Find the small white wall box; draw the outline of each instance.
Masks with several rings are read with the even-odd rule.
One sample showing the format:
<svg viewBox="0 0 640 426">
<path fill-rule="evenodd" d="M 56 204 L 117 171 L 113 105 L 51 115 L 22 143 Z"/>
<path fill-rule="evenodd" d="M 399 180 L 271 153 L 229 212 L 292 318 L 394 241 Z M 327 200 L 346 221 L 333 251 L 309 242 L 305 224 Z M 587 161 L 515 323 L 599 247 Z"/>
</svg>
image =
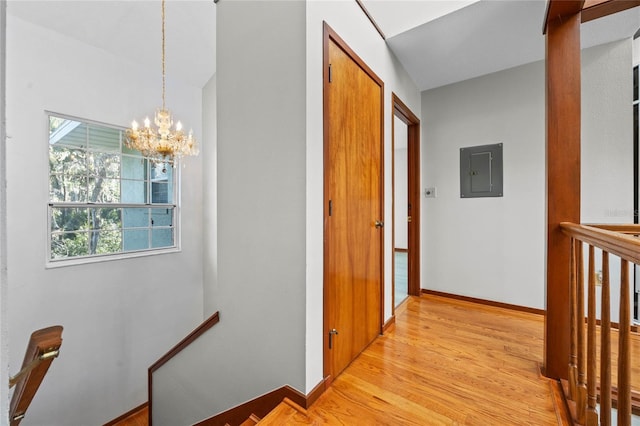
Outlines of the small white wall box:
<svg viewBox="0 0 640 426">
<path fill-rule="evenodd" d="M 503 197 L 503 143 L 496 144 L 462 148 L 460 150 L 460 194 L 461 198 L 491 197 Z"/>
</svg>

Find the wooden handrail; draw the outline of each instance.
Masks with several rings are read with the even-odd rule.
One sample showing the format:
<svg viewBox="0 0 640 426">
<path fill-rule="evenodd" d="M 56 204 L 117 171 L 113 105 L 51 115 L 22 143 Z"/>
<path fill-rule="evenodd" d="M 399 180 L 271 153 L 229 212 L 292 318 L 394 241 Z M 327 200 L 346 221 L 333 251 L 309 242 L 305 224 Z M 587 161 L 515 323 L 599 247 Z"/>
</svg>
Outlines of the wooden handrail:
<svg viewBox="0 0 640 426">
<path fill-rule="evenodd" d="M 561 229 L 569 236 L 577 240 L 587 243 L 635 264 L 640 264 L 640 239 L 632 236 L 627 232 L 619 232 L 615 230 L 619 227 L 622 229 L 621 225 L 582 225 L 565 222 L 560 224 Z M 630 230 L 633 225 L 625 225 L 624 228 Z"/>
<path fill-rule="evenodd" d="M 178 353 L 180 352 L 191 343 L 212 327 L 219 322 L 219 312 L 217 312 L 202 323 L 166 353 L 157 361 L 153 365 L 148 368 L 151 373 L 159 368 L 171 359 Z"/>
<path fill-rule="evenodd" d="M 51 364 L 54 358 L 58 356 L 59 350 L 62 343 L 63 326 L 53 326 L 33 332 L 29 340 L 21 370 L 17 375 L 10 379 L 10 385 L 16 387 L 12 397 L 9 414 L 10 414 L 10 426 L 17 426 L 23 418 L 28 408 Z"/>
<path fill-rule="evenodd" d="M 640 224 L 587 224 L 588 226 L 596 228 L 615 232 L 620 233 L 632 235 L 640 235 Z"/>
<path fill-rule="evenodd" d="M 569 399 L 575 403 L 575 414 L 577 422 L 588 426 L 611 425 L 612 394 L 616 393 L 617 419 L 619 425 L 630 425 L 632 408 L 630 341 L 631 337 L 630 286 L 629 272 L 630 262 L 640 265 L 640 225 L 581 225 L 569 223 L 561 223 L 561 230 L 571 238 L 570 268 L 571 352 L 569 362 Z M 609 257 L 610 253 L 620 258 L 620 288 L 617 389 L 613 390 L 611 384 L 611 351 L 610 286 Z M 596 348 L 597 343 L 595 248 L 602 249 L 601 332 L 600 374 L 597 373 Z M 584 338 L 585 324 L 584 318 L 585 284 L 582 246 L 588 244 L 587 299 L 587 336 L 586 343 Z M 599 395 L 601 405 L 600 410 L 596 410 L 596 402 Z"/>
<path fill-rule="evenodd" d="M 204 321 L 184 338 L 166 353 L 152 365 L 148 369 L 148 396 L 149 426 L 152 426 L 153 373 L 179 353 L 212 327 L 219 322 L 220 318 L 219 310 Z"/>
</svg>

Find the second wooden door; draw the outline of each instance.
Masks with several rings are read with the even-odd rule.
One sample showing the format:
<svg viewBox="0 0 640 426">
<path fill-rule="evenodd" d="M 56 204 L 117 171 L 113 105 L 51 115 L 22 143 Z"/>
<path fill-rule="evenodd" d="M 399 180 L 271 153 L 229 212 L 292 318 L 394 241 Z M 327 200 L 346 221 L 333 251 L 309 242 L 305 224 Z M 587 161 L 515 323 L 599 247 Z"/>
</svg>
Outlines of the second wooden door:
<svg viewBox="0 0 640 426">
<path fill-rule="evenodd" d="M 334 378 L 381 332 L 382 318 L 383 195 L 382 160 L 383 123 L 382 118 L 383 84 L 329 27 L 325 27 L 325 36 L 325 255 L 325 377 Z"/>
</svg>

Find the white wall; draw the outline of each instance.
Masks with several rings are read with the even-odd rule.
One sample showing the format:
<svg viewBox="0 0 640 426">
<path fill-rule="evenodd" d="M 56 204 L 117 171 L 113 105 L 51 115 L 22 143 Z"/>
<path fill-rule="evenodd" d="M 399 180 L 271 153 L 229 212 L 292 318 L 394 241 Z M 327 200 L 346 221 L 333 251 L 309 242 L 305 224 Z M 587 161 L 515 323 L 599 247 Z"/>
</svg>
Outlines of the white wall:
<svg viewBox="0 0 640 426">
<path fill-rule="evenodd" d="M 542 309 L 544 305 L 545 201 L 545 177 L 544 64 L 537 62 L 436 89 L 422 92 L 423 186 L 437 186 L 437 198 L 425 200 L 423 215 L 423 288 Z M 629 222 L 632 208 L 631 118 L 630 41 L 624 41 L 583 51 L 583 100 L 582 221 Z M 500 142 L 504 144 L 504 198 L 461 199 L 459 195 L 459 148 Z M 619 217 L 607 216 L 606 211 L 622 211 Z M 609 96 L 604 101 L 600 94 L 608 92 Z"/>
<path fill-rule="evenodd" d="M 230 352 L 234 353 L 233 346 L 221 338 L 219 334 L 221 326 L 217 326 L 205 333 L 198 339 L 180 352 L 153 374 L 153 425 L 171 425 L 192 424 L 247 400 L 229 390 L 229 380 L 234 380 L 234 375 L 225 364 L 229 362 L 223 354 Z M 204 186 L 203 199 L 203 297 L 205 318 L 211 317 L 217 306 L 215 295 L 217 282 L 217 200 L 216 193 L 217 173 L 216 130 L 216 78 L 215 74 L 203 88 L 203 137 L 207 142 L 201 149 L 200 154 L 202 158 Z M 221 347 L 230 349 L 220 352 Z"/>
<path fill-rule="evenodd" d="M 9 377 L 8 334 L 7 307 L 8 285 L 6 264 L 7 266 L 6 209 L 6 136 L 5 128 L 6 118 L 6 18 L 6 2 L 2 0 L 0 4 L 0 377 Z M 0 426 L 8 425 L 9 393 L 8 384 L 5 379 L 0 385 Z"/>
<path fill-rule="evenodd" d="M 423 267 L 422 288 L 539 308 L 543 306 L 545 214 L 544 204 L 544 68 L 541 62 L 422 92 L 423 187 L 437 186 L 437 198 L 425 199 L 423 213 Z M 504 196 L 499 198 L 460 199 L 459 148 L 503 142 Z"/>
<path fill-rule="evenodd" d="M 633 164 L 632 53 L 632 43 L 630 39 L 587 49 L 582 52 L 582 131 L 581 222 L 586 223 L 633 223 Z M 618 321 L 619 306 L 620 264 L 618 259 L 611 257 L 610 262 L 611 300 L 611 313 L 612 321 Z M 596 250 L 596 271 L 601 270 L 601 254 Z M 600 289 L 597 289 L 597 316 L 600 312 Z"/>
<path fill-rule="evenodd" d="M 203 290 L 204 314 L 205 318 L 211 316 L 215 311 L 214 288 L 217 283 L 217 149 L 216 142 L 217 138 L 216 111 L 216 74 L 210 80 L 203 89 L 203 138 L 207 141 L 206 145 L 201 147 L 201 153 L 203 165 L 204 192 L 203 197 L 203 223 L 204 227 L 203 240 Z"/>
<path fill-rule="evenodd" d="M 418 89 L 359 7 L 356 2 L 348 0 L 312 1 L 307 2 L 306 55 L 307 61 L 306 76 L 307 105 L 306 152 L 306 209 L 307 213 L 306 226 L 306 262 L 307 266 L 306 275 L 307 290 L 306 295 L 306 392 L 310 392 L 323 378 L 322 356 L 323 322 L 323 180 L 322 45 L 323 20 L 327 22 L 338 34 L 384 82 L 384 159 L 385 221 L 391 224 L 392 214 L 392 169 L 391 134 L 392 106 L 391 95 L 393 91 L 417 116 L 420 116 L 420 97 Z M 391 239 L 392 226 L 385 226 L 384 243 L 384 319 L 390 319 L 392 310 L 392 286 L 391 267 L 393 243 Z"/>
<path fill-rule="evenodd" d="M 154 111 L 160 99 L 161 82 L 157 70 L 145 69 L 98 49 L 20 20 L 10 15 L 8 19 L 7 50 L 7 169 L 8 249 L 10 369 L 13 374 L 19 370 L 30 333 L 37 329 L 56 324 L 64 326 L 62 352 L 54 362 L 27 415 L 23 425 L 83 425 L 104 423 L 147 400 L 146 377 L 147 368 L 202 320 L 202 159 L 186 159 L 182 170 L 182 253 L 177 253 L 51 269 L 45 269 L 48 186 L 48 132 L 46 110 L 124 126 L 132 119 Z M 167 104 L 186 126 L 192 126 L 197 137 L 201 136 L 201 90 L 169 79 L 167 83 Z"/>
<path fill-rule="evenodd" d="M 220 322 L 216 327 L 221 340 L 233 350 L 221 355 L 228 372 L 229 386 L 248 399 L 286 384 L 304 392 L 305 244 L 305 98 L 305 2 L 275 1 L 224 1 L 217 4 L 217 180 L 218 224 L 217 228 L 218 260 L 217 283 L 210 289 L 215 309 L 221 312 Z"/>
<path fill-rule="evenodd" d="M 583 223 L 633 223 L 633 162 L 632 55 L 632 44 L 630 39 L 587 49 L 582 52 L 582 121 L 581 130 L 582 134 L 581 219 Z"/>
</svg>

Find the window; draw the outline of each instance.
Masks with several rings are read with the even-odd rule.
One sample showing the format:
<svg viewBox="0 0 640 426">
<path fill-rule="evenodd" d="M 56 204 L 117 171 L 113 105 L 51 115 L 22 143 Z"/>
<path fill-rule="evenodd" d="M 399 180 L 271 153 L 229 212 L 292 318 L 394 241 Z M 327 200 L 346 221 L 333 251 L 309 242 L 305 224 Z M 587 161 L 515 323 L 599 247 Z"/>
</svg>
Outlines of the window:
<svg viewBox="0 0 640 426">
<path fill-rule="evenodd" d="M 124 129 L 63 116 L 49 114 L 49 242 L 48 259 L 51 264 L 58 263 L 71 259 L 83 259 L 117 255 L 126 256 L 176 248 L 176 173 L 172 163 L 159 161 L 143 157 L 141 153 L 131 150 L 124 145 Z"/>
</svg>

